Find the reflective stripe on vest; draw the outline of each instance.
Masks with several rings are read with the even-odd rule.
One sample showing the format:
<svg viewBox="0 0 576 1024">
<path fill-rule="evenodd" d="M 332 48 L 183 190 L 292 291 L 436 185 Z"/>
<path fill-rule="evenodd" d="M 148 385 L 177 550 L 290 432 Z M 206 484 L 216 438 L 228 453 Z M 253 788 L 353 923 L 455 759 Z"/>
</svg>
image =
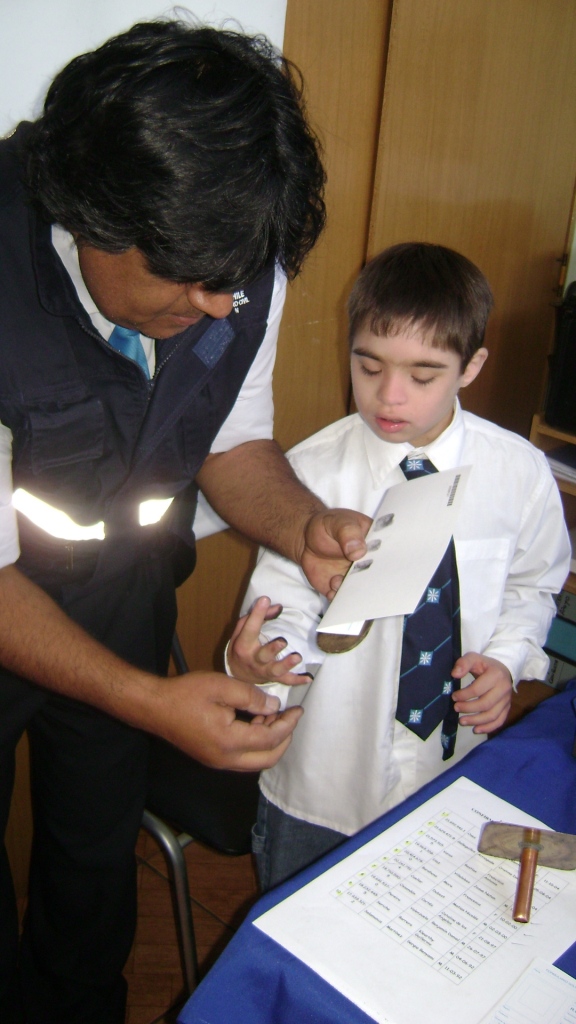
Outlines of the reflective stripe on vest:
<svg viewBox="0 0 576 1024">
<path fill-rule="evenodd" d="M 52 506 L 19 487 L 13 494 L 13 506 L 39 528 L 56 538 L 69 541 L 100 540 L 105 539 L 105 525 L 103 521 L 87 526 L 78 524 L 66 513 Z M 139 504 L 139 522 L 141 526 L 152 525 L 159 522 L 173 501 L 173 497 L 163 499 L 149 499 Z"/>
<path fill-rule="evenodd" d="M 141 502 L 139 506 L 139 522 L 141 526 L 152 525 L 160 521 L 160 520 L 175 498 L 171 497 L 164 499 L 151 499 Z"/>
</svg>

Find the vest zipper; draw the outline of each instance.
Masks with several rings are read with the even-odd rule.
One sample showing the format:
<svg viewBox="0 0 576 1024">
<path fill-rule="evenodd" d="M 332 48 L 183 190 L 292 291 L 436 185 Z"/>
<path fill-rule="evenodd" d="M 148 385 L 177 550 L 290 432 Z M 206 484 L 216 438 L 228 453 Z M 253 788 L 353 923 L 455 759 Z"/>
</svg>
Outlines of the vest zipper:
<svg viewBox="0 0 576 1024">
<path fill-rule="evenodd" d="M 84 332 L 99 342 L 100 346 L 112 351 L 118 356 L 130 364 L 137 367 L 142 376 L 146 382 L 148 392 L 151 392 L 154 379 L 156 375 L 156 367 L 154 377 L 150 378 L 146 377 L 143 370 L 136 362 L 125 355 L 113 346 L 94 329 L 87 327 L 79 318 L 75 317 L 76 321 Z"/>
<path fill-rule="evenodd" d="M 96 331 L 91 329 L 84 324 L 79 318 L 75 318 L 77 322 L 84 332 L 98 341 L 100 345 L 111 350 L 130 364 L 137 366 L 146 382 L 148 390 L 148 399 L 149 401 L 157 378 L 160 371 L 179 348 L 182 343 L 181 341 L 176 344 L 168 355 L 160 362 L 155 362 L 155 368 L 153 376 L 149 378 L 146 377 L 141 367 L 133 360 L 126 356 L 113 346 Z"/>
</svg>

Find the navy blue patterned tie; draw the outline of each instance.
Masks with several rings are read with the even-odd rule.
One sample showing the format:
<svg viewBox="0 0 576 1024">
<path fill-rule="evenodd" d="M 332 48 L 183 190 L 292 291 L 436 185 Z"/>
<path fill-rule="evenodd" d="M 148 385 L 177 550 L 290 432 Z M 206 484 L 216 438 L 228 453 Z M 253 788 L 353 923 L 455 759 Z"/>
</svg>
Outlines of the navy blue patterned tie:
<svg viewBox="0 0 576 1024">
<path fill-rule="evenodd" d="M 141 341 L 139 332 L 119 326 L 115 326 L 108 340 L 110 345 L 138 364 L 144 372 L 147 378 L 149 378 L 149 368 Z"/>
<path fill-rule="evenodd" d="M 460 606 L 458 577 L 454 543 L 452 538 L 442 559 L 414 612 L 405 617 L 396 718 L 424 740 L 443 722 L 441 738 L 444 761 L 454 754 L 458 720 L 451 694 L 460 687 L 460 681 L 452 678 L 451 671 L 461 652 Z M 405 457 L 400 466 L 408 480 L 438 471 L 426 457 Z"/>
</svg>

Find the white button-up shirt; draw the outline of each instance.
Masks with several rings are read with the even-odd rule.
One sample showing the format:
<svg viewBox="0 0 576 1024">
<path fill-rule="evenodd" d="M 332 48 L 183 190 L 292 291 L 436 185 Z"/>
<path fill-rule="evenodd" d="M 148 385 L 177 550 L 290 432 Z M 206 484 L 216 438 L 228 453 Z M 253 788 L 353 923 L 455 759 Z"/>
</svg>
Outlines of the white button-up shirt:
<svg viewBox="0 0 576 1024">
<path fill-rule="evenodd" d="M 459 727 L 454 759 L 443 763 L 439 728 L 424 742 L 395 720 L 403 616 L 376 620 L 365 641 L 346 654 L 324 655 L 315 644 L 315 631 L 327 601 L 312 589 L 299 568 L 272 552 L 262 552 L 243 605 L 245 611 L 257 596 L 265 595 L 284 606 L 281 617 L 266 625 L 262 640 L 283 635 L 316 676 L 312 684 L 300 687 L 270 686 L 290 704 L 302 703 L 306 710 L 281 761 L 261 775 L 261 789 L 270 800 L 289 814 L 349 835 L 388 810 L 460 758 L 485 737 L 474 735 L 471 727 Z M 569 546 L 558 489 L 543 454 L 520 437 L 462 410 L 457 402 L 453 422 L 425 451 L 439 471 L 469 464 L 472 468 L 454 536 L 459 573 L 463 654 L 472 651 L 488 654 L 508 667 L 514 680 L 544 678 L 549 660 L 542 649 L 555 608 L 552 595 L 561 589 L 569 569 Z M 405 480 L 399 464 L 412 449 L 408 443 L 393 444 L 377 438 L 357 414 L 334 423 L 294 448 L 288 456 L 299 477 L 331 507 L 352 507 L 373 517 L 386 489 Z"/>
</svg>

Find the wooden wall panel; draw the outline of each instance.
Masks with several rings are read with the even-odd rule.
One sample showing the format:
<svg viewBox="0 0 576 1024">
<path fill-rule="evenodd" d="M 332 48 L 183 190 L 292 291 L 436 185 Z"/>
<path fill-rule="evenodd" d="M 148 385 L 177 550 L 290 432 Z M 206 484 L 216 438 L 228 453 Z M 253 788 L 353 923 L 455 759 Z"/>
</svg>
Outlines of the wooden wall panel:
<svg viewBox="0 0 576 1024">
<path fill-rule="evenodd" d="M 369 247 L 371 254 L 394 242 L 418 239 L 443 243 L 460 250 L 480 265 L 493 285 L 497 302 L 487 337 L 491 355 L 478 381 L 464 395 L 470 409 L 528 436 L 532 414 L 538 408 L 553 324 L 552 307 L 565 245 L 576 166 L 576 0 L 425 0 L 395 0 L 386 78 L 374 206 Z"/>
<path fill-rule="evenodd" d="M 282 326 L 275 382 L 276 437 L 285 449 L 348 411 L 349 373 L 345 305 L 350 288 L 365 258 L 379 126 L 381 100 L 391 1 L 373 0 L 314 0 L 288 0 L 284 52 L 302 71 L 309 115 L 323 145 L 328 180 L 326 195 L 328 218 L 325 234 L 289 293 Z"/>
<path fill-rule="evenodd" d="M 328 225 L 324 236 L 289 291 L 281 331 L 274 381 L 275 410 L 275 435 L 284 450 L 348 412 L 349 380 L 345 314 L 346 295 L 363 262 L 366 248 L 380 113 L 381 94 L 391 0 L 288 0 L 284 52 L 303 71 L 309 116 L 323 144 L 328 175 L 327 197 Z M 179 593 L 179 635 L 191 668 L 222 667 L 222 647 L 237 616 L 238 603 L 255 551 L 230 531 L 198 543 L 198 568 Z"/>
</svg>

